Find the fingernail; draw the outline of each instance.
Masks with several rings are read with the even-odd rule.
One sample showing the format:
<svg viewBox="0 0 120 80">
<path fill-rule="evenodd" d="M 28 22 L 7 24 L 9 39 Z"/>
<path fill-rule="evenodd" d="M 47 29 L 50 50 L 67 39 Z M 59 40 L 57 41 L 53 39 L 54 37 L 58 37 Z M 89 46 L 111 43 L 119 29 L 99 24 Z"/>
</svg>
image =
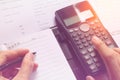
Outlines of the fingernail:
<svg viewBox="0 0 120 80">
<path fill-rule="evenodd" d="M 87 80 L 96 80 L 91 76 L 87 76 L 86 79 Z"/>
<path fill-rule="evenodd" d="M 34 60 L 34 55 L 32 53 L 28 53 L 27 56 L 28 58 Z"/>
<path fill-rule="evenodd" d="M 97 37 L 95 36 L 94 35 L 92 39 L 95 41 L 99 41 L 101 40 Z"/>
</svg>

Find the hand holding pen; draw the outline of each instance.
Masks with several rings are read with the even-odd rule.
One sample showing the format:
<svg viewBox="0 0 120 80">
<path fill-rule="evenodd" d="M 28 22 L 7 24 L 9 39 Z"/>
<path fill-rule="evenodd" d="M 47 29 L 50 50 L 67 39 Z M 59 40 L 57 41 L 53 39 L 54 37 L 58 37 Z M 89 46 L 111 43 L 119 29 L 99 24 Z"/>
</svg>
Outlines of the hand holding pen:
<svg viewBox="0 0 120 80">
<path fill-rule="evenodd" d="M 0 74 L 0 80 L 11 80 L 9 79 L 8 79 L 3 75 L 1 70 L 8 67 L 8 65 L 12 65 L 14 62 L 14 64 L 20 61 L 22 61 L 21 64 L 20 68 L 18 72 L 14 78 L 11 79 L 14 80 L 29 80 L 29 78 L 31 74 L 37 67 L 37 65 L 34 61 L 34 55 L 33 54 L 28 51 L 30 50 L 24 49 L 20 49 L 16 50 L 12 50 L 0 51 L 0 69 L 1 67 Z M 11 62 L 12 61 L 12 63 L 8 63 Z M 6 64 L 7 62 L 7 66 Z"/>
</svg>

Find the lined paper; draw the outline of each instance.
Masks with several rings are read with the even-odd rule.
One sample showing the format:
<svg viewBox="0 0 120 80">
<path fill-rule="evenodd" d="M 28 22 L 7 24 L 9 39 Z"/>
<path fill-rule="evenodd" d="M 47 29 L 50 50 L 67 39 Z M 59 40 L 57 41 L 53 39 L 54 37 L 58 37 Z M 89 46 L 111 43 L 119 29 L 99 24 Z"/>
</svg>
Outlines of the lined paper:
<svg viewBox="0 0 120 80">
<path fill-rule="evenodd" d="M 31 80 L 76 80 L 76 79 L 68 63 L 67 62 L 63 53 L 57 42 L 55 37 L 53 33 L 50 29 L 46 30 L 45 30 L 34 34 L 29 36 L 27 36 L 18 40 L 14 41 L 14 43 L 12 44 L 11 45 L 10 49 L 14 48 L 12 49 L 21 48 L 26 48 L 30 49 L 31 52 L 37 52 L 35 60 L 38 64 L 39 66 L 36 72 L 32 74 Z M 14 44 L 18 43 L 19 43 L 18 45 L 14 45 Z"/>
</svg>

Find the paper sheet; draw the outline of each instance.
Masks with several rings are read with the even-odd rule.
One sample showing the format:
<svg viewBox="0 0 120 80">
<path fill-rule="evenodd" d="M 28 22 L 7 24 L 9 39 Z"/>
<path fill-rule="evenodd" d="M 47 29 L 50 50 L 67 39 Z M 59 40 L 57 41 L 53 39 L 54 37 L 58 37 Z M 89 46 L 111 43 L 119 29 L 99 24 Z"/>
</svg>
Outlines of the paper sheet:
<svg viewBox="0 0 120 80">
<path fill-rule="evenodd" d="M 22 48 L 26 48 L 30 49 L 31 52 L 37 52 L 35 60 L 38 64 L 39 66 L 36 72 L 33 75 L 35 76 L 32 76 L 31 80 L 49 80 L 47 79 L 52 80 L 76 80 L 74 75 L 62 51 L 58 44 L 56 39 L 52 31 L 53 30 L 47 29 L 49 30 L 46 30 L 36 33 L 32 35 L 28 36 L 25 37 L 15 41 L 9 45 L 8 44 L 10 50 L 11 49 Z"/>
<path fill-rule="evenodd" d="M 55 11 L 68 5 L 75 3 L 79 1 L 83 1 L 81 0 L 0 0 L 0 33 L 2 36 L 0 38 L 0 43 L 1 43 L 12 40 L 16 38 L 36 32 L 55 26 Z"/>
</svg>

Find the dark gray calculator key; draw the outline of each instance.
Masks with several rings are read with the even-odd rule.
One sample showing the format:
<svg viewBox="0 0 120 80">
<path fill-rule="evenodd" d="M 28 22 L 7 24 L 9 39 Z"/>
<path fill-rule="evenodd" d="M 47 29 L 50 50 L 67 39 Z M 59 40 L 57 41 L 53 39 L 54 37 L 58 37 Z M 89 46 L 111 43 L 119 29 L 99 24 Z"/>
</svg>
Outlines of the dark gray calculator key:
<svg viewBox="0 0 120 80">
<path fill-rule="evenodd" d="M 76 43 L 78 46 L 82 44 L 81 41 L 77 41 Z"/>
<path fill-rule="evenodd" d="M 91 57 L 95 57 L 96 55 L 95 51 L 94 53 L 93 51 L 91 54 L 90 52 Z"/>
<path fill-rule="evenodd" d="M 79 39 L 80 38 L 77 37 L 73 38 L 75 41 L 79 41 Z"/>
<path fill-rule="evenodd" d="M 89 32 L 90 35 L 94 35 L 94 32 L 92 31 Z"/>
<path fill-rule="evenodd" d="M 105 32 L 100 33 L 104 36 L 105 34 Z"/>
<path fill-rule="evenodd" d="M 94 61 L 97 62 L 99 61 L 98 58 L 93 58 Z"/>
<path fill-rule="evenodd" d="M 85 60 L 91 59 L 89 58 L 91 57 L 87 54 L 83 56 Z"/>
<path fill-rule="evenodd" d="M 72 33 L 75 31 L 72 29 L 70 29 L 69 32 Z"/>
<path fill-rule="evenodd" d="M 82 55 L 87 54 L 87 50 L 83 49 L 82 51 L 81 49 L 81 54 L 84 54 Z"/>
<path fill-rule="evenodd" d="M 89 47 L 87 50 L 89 51 L 87 52 L 93 52 L 94 48 L 93 50 L 93 47 Z"/>
<path fill-rule="evenodd" d="M 104 39 L 108 39 L 107 35 L 104 35 L 103 37 Z"/>
<path fill-rule="evenodd" d="M 84 44 L 86 41 L 86 39 L 84 38 L 81 40 Z"/>
<path fill-rule="evenodd" d="M 76 33 L 72 33 L 72 37 L 74 38 L 78 36 L 77 35 Z"/>
<path fill-rule="evenodd" d="M 83 45 L 79 45 L 79 49 L 83 49 L 84 46 Z M 84 53 L 84 52 L 83 51 L 83 53 Z"/>
<path fill-rule="evenodd" d="M 83 34 L 81 32 L 77 32 L 77 33 L 79 36 Z"/>
<path fill-rule="evenodd" d="M 112 44 L 111 40 L 107 39 L 106 41 L 105 39 L 105 43 L 108 45 L 111 45 Z"/>
<path fill-rule="evenodd" d="M 80 28 L 75 28 L 74 30 L 75 32 L 80 30 L 78 29 Z"/>
<path fill-rule="evenodd" d="M 89 59 L 86 61 L 88 65 L 90 65 L 94 63 L 95 62 L 91 59 Z"/>
<path fill-rule="evenodd" d="M 89 45 L 89 43 L 85 42 L 84 45 L 86 47 L 90 46 Z"/>
<path fill-rule="evenodd" d="M 90 40 L 89 44 L 92 45 L 92 42 Z"/>
<path fill-rule="evenodd" d="M 100 32 L 97 30 L 95 30 L 95 33 L 98 34 Z"/>
<path fill-rule="evenodd" d="M 95 35 L 98 37 L 102 37 L 101 36 L 99 33 Z"/>
<path fill-rule="evenodd" d="M 95 70 L 97 68 L 96 64 L 92 64 L 90 66 L 89 64 L 89 68 L 92 70 Z"/>
<path fill-rule="evenodd" d="M 91 39 L 91 37 L 89 36 L 86 38 L 89 42 Z"/>
<path fill-rule="evenodd" d="M 84 34 L 81 34 L 80 37 L 82 40 L 84 38 Z"/>
<path fill-rule="evenodd" d="M 94 25 L 92 27 L 93 30 L 96 30 L 97 27 Z"/>
<path fill-rule="evenodd" d="M 89 33 L 87 33 L 86 32 L 85 37 L 88 37 L 89 35 Z"/>
</svg>

